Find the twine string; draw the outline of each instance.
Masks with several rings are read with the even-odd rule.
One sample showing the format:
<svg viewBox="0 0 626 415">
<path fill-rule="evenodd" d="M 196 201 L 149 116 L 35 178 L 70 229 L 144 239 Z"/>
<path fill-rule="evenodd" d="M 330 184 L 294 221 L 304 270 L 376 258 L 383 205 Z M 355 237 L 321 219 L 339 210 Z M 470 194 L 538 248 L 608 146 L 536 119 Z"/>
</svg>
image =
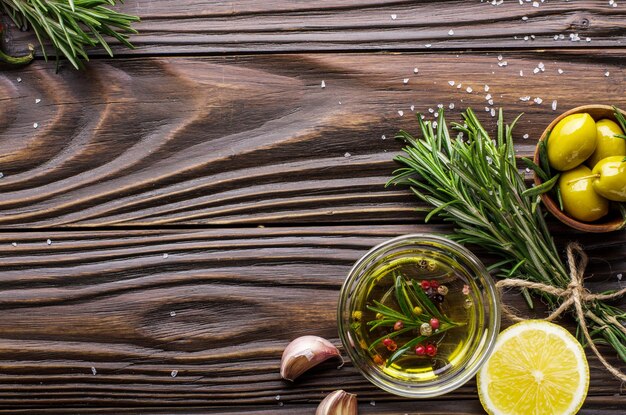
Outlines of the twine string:
<svg viewBox="0 0 626 415">
<path fill-rule="evenodd" d="M 584 272 L 588 263 L 588 258 L 580 245 L 576 243 L 570 243 L 567 247 L 567 257 L 571 281 L 565 289 L 541 283 L 518 279 L 505 279 L 497 282 L 496 286 L 501 296 L 504 288 L 512 287 L 534 289 L 564 299 L 559 307 L 546 317 L 545 321 L 553 321 L 573 306 L 580 326 L 587 342 L 600 361 L 610 373 L 622 381 L 626 383 L 626 375 L 608 362 L 601 354 L 595 345 L 589 333 L 585 317 L 590 316 L 591 312 L 585 312 L 582 304 L 600 300 L 611 300 L 626 294 L 626 288 L 607 294 L 593 294 L 583 286 L 584 278 Z M 503 315 L 516 322 L 526 320 L 518 316 L 512 308 L 502 303 Z M 609 322 L 619 327 L 622 331 L 626 330 L 617 319 L 613 318 Z"/>
</svg>

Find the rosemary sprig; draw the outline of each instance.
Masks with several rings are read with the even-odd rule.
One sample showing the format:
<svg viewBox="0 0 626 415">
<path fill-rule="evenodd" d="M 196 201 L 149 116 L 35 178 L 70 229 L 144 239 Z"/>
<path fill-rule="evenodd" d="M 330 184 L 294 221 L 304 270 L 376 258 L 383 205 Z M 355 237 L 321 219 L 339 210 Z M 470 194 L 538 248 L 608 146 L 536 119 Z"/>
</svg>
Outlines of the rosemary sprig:
<svg viewBox="0 0 626 415">
<path fill-rule="evenodd" d="M 456 225 L 453 238 L 462 243 L 477 245 L 501 257 L 501 261 L 489 268 L 501 279 L 513 276 L 566 289 L 571 280 L 556 248 L 540 209 L 538 195 L 528 191 L 523 176 L 517 168 L 512 136 L 514 126 L 519 117 L 509 126 L 504 123 L 502 110 L 499 111 L 496 140 L 492 140 L 472 110 L 468 109 L 463 115 L 464 124 L 454 124 L 454 128 L 466 138 L 451 138 L 442 109 L 439 114 L 436 132 L 431 123 L 422 121 L 418 114 L 423 139 L 417 140 L 408 132 L 400 131 L 398 137 L 408 142 L 403 154 L 394 159 L 405 167 L 396 170 L 389 184 L 409 185 L 417 197 L 433 208 L 427 219 L 435 215 Z M 593 333 L 594 342 L 605 342 L 613 347 L 622 360 L 626 363 L 626 332 L 623 326 L 626 321 L 626 312 L 601 301 L 594 301 L 584 304 L 587 324 Z M 550 307 L 556 308 L 562 300 L 543 293 Z"/>
<path fill-rule="evenodd" d="M 439 322 L 439 328 L 428 335 L 417 335 L 398 348 L 387 360 L 386 365 L 390 365 L 407 352 L 431 336 L 440 334 L 463 324 L 454 322 L 447 318 L 426 294 L 416 280 L 409 281 L 401 275 L 395 275 L 394 297 L 398 305 L 399 311 L 387 306 L 378 301 L 374 301 L 374 306 L 367 305 L 368 310 L 375 312 L 380 318 L 367 322 L 371 332 L 380 327 L 388 327 L 393 328 L 398 322 L 402 322 L 403 328 L 393 331 L 378 338 L 370 344 L 369 349 L 371 351 L 387 338 L 394 338 L 408 332 L 419 333 L 422 325 L 427 324 L 435 317 Z"/>
<path fill-rule="evenodd" d="M 116 0 L 0 0 L 1 10 L 11 17 L 18 27 L 24 30 L 31 28 L 34 32 L 41 46 L 42 52 L 46 61 L 48 56 L 45 47 L 46 40 L 50 42 L 54 48 L 58 60 L 59 54 L 64 55 L 77 70 L 82 66 L 82 60 L 89 61 L 85 48 L 101 45 L 111 57 L 113 54 L 104 36 L 114 37 L 128 48 L 134 48 L 128 40 L 128 34 L 137 33 L 130 25 L 134 22 L 139 21 L 139 17 L 117 12 L 107 7 L 116 5 Z"/>
</svg>

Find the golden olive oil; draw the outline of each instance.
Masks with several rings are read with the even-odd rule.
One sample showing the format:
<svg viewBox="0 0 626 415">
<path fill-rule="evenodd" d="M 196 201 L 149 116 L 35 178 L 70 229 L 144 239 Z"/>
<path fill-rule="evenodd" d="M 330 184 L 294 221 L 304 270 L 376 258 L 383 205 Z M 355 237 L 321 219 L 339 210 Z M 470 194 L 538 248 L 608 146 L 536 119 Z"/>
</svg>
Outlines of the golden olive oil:
<svg viewBox="0 0 626 415">
<path fill-rule="evenodd" d="M 429 381 L 468 363 L 473 348 L 471 339 L 479 336 L 477 322 L 482 320 L 484 311 L 478 301 L 477 288 L 471 275 L 465 275 L 465 269 L 446 256 L 428 251 L 417 251 L 409 257 L 398 254 L 373 267 L 369 274 L 362 279 L 361 286 L 357 288 L 351 311 L 351 330 L 359 345 L 372 362 L 388 375 L 397 379 L 413 381 Z M 387 326 L 371 327 L 384 316 L 370 309 L 380 304 L 395 312 L 403 314 L 397 299 L 395 284 L 398 277 L 403 278 L 409 289 L 423 290 L 431 302 L 444 317 L 454 323 L 454 327 L 443 330 L 432 329 L 432 333 L 414 347 L 390 360 L 394 353 L 417 337 L 425 335 L 418 327 L 408 327 L 401 334 L 395 333 L 400 326 L 391 327 Z M 424 349 L 416 350 L 417 346 L 427 347 L 431 345 L 430 351 L 436 350 L 436 354 L 431 356 L 423 354 Z M 421 317 L 430 315 L 419 306 L 414 312 L 427 313 Z M 388 347 L 379 340 L 387 339 Z M 423 284 L 436 286 L 424 289 Z"/>
</svg>

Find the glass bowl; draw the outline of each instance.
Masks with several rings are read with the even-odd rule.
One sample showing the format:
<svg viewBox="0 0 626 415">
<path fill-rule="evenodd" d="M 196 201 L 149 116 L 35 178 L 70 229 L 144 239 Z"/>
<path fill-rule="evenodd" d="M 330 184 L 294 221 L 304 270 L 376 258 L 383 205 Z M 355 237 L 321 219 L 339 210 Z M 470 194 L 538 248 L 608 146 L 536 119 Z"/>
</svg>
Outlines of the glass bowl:
<svg viewBox="0 0 626 415">
<path fill-rule="evenodd" d="M 354 366 L 372 383 L 384 390 L 397 395 L 414 398 L 426 398 L 445 394 L 459 387 L 472 378 L 491 353 L 500 327 L 500 304 L 493 280 L 479 259 L 464 247 L 444 237 L 428 234 L 411 234 L 389 240 L 371 249 L 354 265 L 341 289 L 338 307 L 338 319 L 339 335 Z M 374 343 L 376 338 L 391 337 L 398 341 L 398 350 L 402 349 L 401 336 L 393 333 L 398 327 L 377 327 L 375 335 L 370 331 L 371 325 L 386 317 L 367 307 L 376 306 L 374 299 L 394 309 L 395 281 L 398 276 L 404 279 L 408 291 L 420 289 L 431 298 L 443 315 L 463 324 L 441 333 L 436 330 L 434 335 L 419 343 L 420 346 L 435 345 L 437 353 L 436 357 L 418 356 L 412 345 L 399 359 L 387 366 L 388 359 L 395 353 L 391 346 L 386 349 L 382 342 Z M 447 293 L 444 298 L 431 288 L 425 290 L 419 280 L 435 285 L 445 285 Z M 421 335 L 419 328 L 411 328 L 408 322 L 402 335 L 411 339 Z M 416 296 L 408 302 L 411 308 L 417 303 Z M 427 319 L 433 312 L 417 315 Z M 408 346 L 410 339 L 403 343 Z"/>
</svg>

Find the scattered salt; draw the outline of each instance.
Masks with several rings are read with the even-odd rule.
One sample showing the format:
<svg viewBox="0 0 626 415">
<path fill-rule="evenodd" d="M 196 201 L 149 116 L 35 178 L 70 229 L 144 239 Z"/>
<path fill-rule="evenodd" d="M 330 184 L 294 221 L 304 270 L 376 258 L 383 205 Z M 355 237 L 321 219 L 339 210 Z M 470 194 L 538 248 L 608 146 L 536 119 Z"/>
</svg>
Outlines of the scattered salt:
<svg viewBox="0 0 626 415">
<path fill-rule="evenodd" d="M 467 93 L 472 93 L 473 91 L 473 89 L 472 88 L 468 86 L 466 89 Z"/>
<path fill-rule="evenodd" d="M 401 110 L 396 111 L 398 112 L 399 116 L 403 116 L 404 114 L 405 113 Z"/>
<path fill-rule="evenodd" d="M 22 82 L 22 78 L 21 77 L 17 77 L 17 79 L 16 79 L 18 83 L 21 83 Z"/>
<path fill-rule="evenodd" d="M 519 73 L 520 77 L 523 77 L 524 75 L 523 70 L 520 70 Z"/>
<path fill-rule="evenodd" d="M 386 135 L 382 135 L 381 138 L 382 140 L 386 140 Z"/>
<path fill-rule="evenodd" d="M 541 104 L 543 102 L 542 98 L 538 97 L 537 96 L 534 100 L 535 103 L 537 104 Z"/>
<path fill-rule="evenodd" d="M 536 1 L 535 0 L 532 4 L 532 6 L 537 8 L 539 7 L 539 3 Z"/>
<path fill-rule="evenodd" d="M 391 19 L 394 20 L 398 17 L 397 16 L 396 14 L 391 14 Z"/>
<path fill-rule="evenodd" d="M 279 396 L 281 395 L 276 395 L 275 398 L 278 402 L 279 401 L 281 397 Z"/>
<path fill-rule="evenodd" d="M 409 80 L 409 78 L 404 78 L 403 81 L 404 84 L 408 84 Z"/>
<path fill-rule="evenodd" d="M 51 239 L 47 239 L 46 243 L 48 244 L 46 245 L 51 245 L 52 244 L 52 240 Z"/>
<path fill-rule="evenodd" d="M 326 86 L 325 82 L 323 79 L 321 82 L 321 88 L 325 88 Z"/>
<path fill-rule="evenodd" d="M 454 109 L 455 105 L 454 103 L 450 103 L 449 105 L 449 109 Z"/>
<path fill-rule="evenodd" d="M 39 125 L 37 122 L 34 122 L 33 124 L 33 128 L 37 129 Z"/>
<path fill-rule="evenodd" d="M 552 110 L 555 111 L 556 111 L 557 107 L 557 100 L 553 100 L 552 105 Z"/>
<path fill-rule="evenodd" d="M 529 134 L 524 134 L 523 137 L 523 139 L 528 139 L 529 138 Z"/>
<path fill-rule="evenodd" d="M 449 37 L 450 36 L 454 35 L 454 32 L 451 28 L 448 33 Z"/>
<path fill-rule="evenodd" d="M 419 71 L 417 67 L 416 66 L 413 70 L 413 71 L 416 75 Z"/>
<path fill-rule="evenodd" d="M 620 281 L 621 281 L 623 276 L 622 273 L 620 273 L 616 275 L 617 279 Z"/>
<path fill-rule="evenodd" d="M 502 61 L 503 60 L 503 56 L 502 55 L 498 55 L 497 59 L 499 60 L 497 61 Z"/>
<path fill-rule="evenodd" d="M 171 317 L 175 317 L 176 316 L 176 312 L 174 311 L 172 311 L 169 313 Z"/>
<path fill-rule="evenodd" d="M 18 244 L 16 242 L 12 242 L 12 244 L 10 244 L 14 247 L 17 247 Z"/>
<path fill-rule="evenodd" d="M 41 102 L 41 100 L 42 99 L 38 98 L 36 99 L 35 100 L 36 105 L 37 104 Z"/>
<path fill-rule="evenodd" d="M 415 110 L 415 106 L 413 105 L 411 105 L 410 108 L 411 111 L 414 111 Z"/>
<path fill-rule="evenodd" d="M 610 73 L 609 71 L 606 71 L 604 74 L 605 77 L 609 77 Z"/>
<path fill-rule="evenodd" d="M 492 95 L 488 93 L 485 97 L 485 100 L 490 100 L 492 97 Z"/>
<path fill-rule="evenodd" d="M 427 48 L 429 48 L 433 45 L 429 44 L 425 44 L 426 49 Z"/>
<path fill-rule="evenodd" d="M 528 17 L 527 16 L 523 16 L 522 19 L 522 21 L 527 21 L 528 19 Z"/>
<path fill-rule="evenodd" d="M 95 367 L 91 367 L 91 371 L 94 376 L 97 374 L 97 371 Z"/>
<path fill-rule="evenodd" d="M 496 113 L 494 108 L 492 108 L 490 112 L 490 115 L 493 117 L 495 117 Z M 491 164 L 490 162 L 489 164 Z"/>
<path fill-rule="evenodd" d="M 169 254 L 167 253 L 163 253 L 162 257 L 163 259 L 167 259 L 169 256 Z"/>
<path fill-rule="evenodd" d="M 538 68 L 534 68 L 533 71 L 534 74 L 536 74 L 540 72 L 540 69 Z"/>
<path fill-rule="evenodd" d="M 487 92 L 488 92 L 490 88 L 486 83 L 484 86 L 484 91 Z"/>
<path fill-rule="evenodd" d="M 449 82 L 448 80 L 448 84 L 451 86 L 454 86 L 455 82 L 456 81 L 451 80 Z"/>
<path fill-rule="evenodd" d="M 563 74 L 565 72 L 560 68 L 558 68 L 557 71 L 559 74 Z"/>
<path fill-rule="evenodd" d="M 171 375 L 172 378 L 175 378 L 177 376 L 178 372 L 177 370 L 172 370 L 170 375 Z"/>
<path fill-rule="evenodd" d="M 520 101 L 521 101 L 525 102 L 530 101 L 531 97 L 529 96 L 523 96 L 525 97 L 520 97 Z"/>
<path fill-rule="evenodd" d="M 344 154 L 345 159 L 346 158 L 347 158 L 351 157 L 351 153 L 347 152 Z"/>
</svg>

